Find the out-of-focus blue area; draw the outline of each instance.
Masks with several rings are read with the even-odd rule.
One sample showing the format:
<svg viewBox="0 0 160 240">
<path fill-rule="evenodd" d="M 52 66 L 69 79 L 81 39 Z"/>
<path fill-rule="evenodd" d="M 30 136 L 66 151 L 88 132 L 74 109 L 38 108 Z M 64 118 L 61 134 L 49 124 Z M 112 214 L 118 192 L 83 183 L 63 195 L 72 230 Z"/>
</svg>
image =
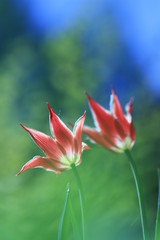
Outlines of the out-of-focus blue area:
<svg viewBox="0 0 160 240">
<path fill-rule="evenodd" d="M 103 29 L 107 32 L 107 28 L 105 28 L 105 20 L 103 23 L 103 20 L 107 19 L 107 15 L 110 14 L 115 24 L 120 35 L 121 41 L 123 41 L 132 57 L 133 66 L 135 63 L 144 77 L 144 82 L 147 88 L 154 93 L 157 98 L 160 98 L 160 52 L 159 48 L 160 44 L 160 18 L 159 16 L 160 2 L 157 0 L 153 2 L 151 1 L 144 2 L 144 1 L 139 2 L 138 0 L 134 1 L 110 1 L 106 2 L 105 0 L 98 1 L 96 0 L 92 1 L 88 0 L 87 1 L 81 0 L 68 1 L 62 0 L 57 1 L 47 0 L 46 1 L 40 0 L 33 1 L 29 0 L 23 0 L 21 1 L 15 0 L 24 12 L 25 8 L 27 12 L 28 23 L 32 31 L 34 31 L 44 37 L 54 37 L 76 26 L 76 24 L 82 22 L 82 23 L 89 22 L 89 29 L 95 29 L 99 21 L 103 25 Z M 134 79 L 128 78 L 128 81 L 137 81 Z M 98 35 L 98 28 L 97 33 Z"/>
<path fill-rule="evenodd" d="M 160 98 L 160 47 L 159 49 L 160 43 L 160 18 L 159 13 L 160 7 L 160 3 L 158 0 L 154 1 L 141 1 L 135 0 L 137 1 L 112 1 L 111 7 L 113 12 L 114 18 L 117 22 L 121 32 L 122 37 L 130 51 L 134 60 L 141 70 L 145 77 L 145 81 L 150 90 L 154 92 Z"/>
</svg>

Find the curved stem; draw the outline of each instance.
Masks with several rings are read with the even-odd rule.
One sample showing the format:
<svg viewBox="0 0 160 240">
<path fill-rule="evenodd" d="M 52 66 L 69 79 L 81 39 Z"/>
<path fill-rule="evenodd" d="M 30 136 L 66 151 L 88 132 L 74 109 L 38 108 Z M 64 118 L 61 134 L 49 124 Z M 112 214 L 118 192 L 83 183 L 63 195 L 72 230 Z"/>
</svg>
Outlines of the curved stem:
<svg viewBox="0 0 160 240">
<path fill-rule="evenodd" d="M 70 189 L 69 191 L 69 184 L 67 187 L 67 191 L 66 198 L 63 211 L 61 217 L 59 226 L 58 235 L 58 240 L 61 240 L 62 238 L 63 228 L 65 216 L 66 211 L 68 202 L 69 194 Z"/>
<path fill-rule="evenodd" d="M 155 236 L 155 240 L 159 240 L 160 238 L 160 169 L 158 169 L 158 187 L 159 185 L 158 194 L 158 200 L 157 215 L 156 221 Z"/>
<path fill-rule="evenodd" d="M 78 187 L 79 193 L 80 202 L 81 214 L 82 231 L 82 239 L 85 240 L 85 231 L 84 216 L 84 207 L 83 205 L 84 201 L 84 197 L 82 187 L 81 181 L 75 165 L 75 164 L 70 165 L 72 166 L 73 172 L 75 176 Z"/>
<path fill-rule="evenodd" d="M 137 168 L 133 159 L 129 150 L 126 150 L 125 152 L 129 160 L 130 165 L 134 178 L 136 186 L 137 193 L 139 205 L 141 221 L 143 237 L 143 240 L 147 240 L 147 230 L 146 215 L 145 210 L 143 197 L 140 181 L 138 173 Z"/>
</svg>

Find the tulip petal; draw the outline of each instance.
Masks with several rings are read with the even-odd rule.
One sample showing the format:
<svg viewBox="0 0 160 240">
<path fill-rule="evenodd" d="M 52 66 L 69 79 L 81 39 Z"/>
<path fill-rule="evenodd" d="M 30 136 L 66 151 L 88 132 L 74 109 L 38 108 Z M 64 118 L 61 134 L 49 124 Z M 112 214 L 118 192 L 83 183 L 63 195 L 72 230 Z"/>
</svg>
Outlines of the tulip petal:
<svg viewBox="0 0 160 240">
<path fill-rule="evenodd" d="M 118 98 L 114 90 L 112 88 L 112 91 L 110 103 L 110 108 L 112 109 L 110 109 L 113 114 L 118 118 L 121 123 L 123 123 L 124 119 L 124 115 L 123 110 L 120 103 Z"/>
<path fill-rule="evenodd" d="M 126 103 L 125 109 L 127 114 L 126 117 L 127 120 L 130 124 L 132 122 L 132 118 L 133 104 L 133 97 L 127 105 Z"/>
<path fill-rule="evenodd" d="M 128 135 L 129 137 L 130 131 L 130 126 L 129 122 L 130 123 L 124 114 L 124 113 L 118 98 L 117 95 L 113 89 L 112 88 L 111 102 L 110 104 L 111 110 L 113 114 L 120 122 L 126 135 Z M 131 112 L 131 107 L 130 110 Z"/>
<path fill-rule="evenodd" d="M 100 133 L 98 133 L 96 129 L 93 129 L 89 127 L 85 126 L 83 129 L 83 133 L 86 134 L 89 138 L 90 139 L 99 144 L 100 145 L 101 145 L 106 148 L 111 150 L 113 145 L 114 144 L 112 144 L 105 139 Z"/>
<path fill-rule="evenodd" d="M 110 112 L 106 110 L 100 105 L 96 102 L 87 94 L 86 94 L 88 99 L 91 111 L 93 116 L 96 129 L 94 129 L 86 127 L 83 128 L 83 132 L 87 135 L 88 135 L 90 139 L 108 149 L 114 152 L 121 153 L 125 151 L 125 149 L 131 149 L 133 146 L 135 142 L 136 138 L 136 134 L 135 129 L 132 123 L 132 118 L 133 98 L 126 107 L 126 111 L 127 113 L 128 114 L 124 115 L 123 110 L 120 103 L 118 98 L 114 90 L 112 90 L 112 92 L 110 104 Z"/>
<path fill-rule="evenodd" d="M 133 143 L 133 145 L 136 139 L 136 132 L 133 124 L 131 122 L 130 129 L 130 136 Z"/>
<path fill-rule="evenodd" d="M 117 119 L 114 118 L 110 113 L 111 112 L 106 111 L 102 106 L 97 103 L 87 94 L 86 94 L 90 104 L 90 108 L 95 122 L 96 127 L 98 127 L 98 131 L 100 132 L 101 131 L 103 135 L 105 135 L 110 141 L 114 141 L 114 138 L 119 136 L 118 136 L 120 131 L 121 135 L 120 137 L 124 138 L 125 136 L 123 129 L 121 124 L 118 123 Z M 117 130 L 117 125 L 118 127 L 119 133 Z"/>
<path fill-rule="evenodd" d="M 126 118 L 129 124 L 130 133 L 130 137 L 132 141 L 132 146 L 134 145 L 136 138 L 136 132 L 134 126 L 132 122 L 132 118 L 133 104 L 133 97 L 130 101 L 125 107 L 127 113 Z"/>
<path fill-rule="evenodd" d="M 71 153 L 73 148 L 74 142 L 73 134 L 72 133 L 60 119 L 54 112 L 51 107 L 47 103 L 50 115 L 50 123 L 51 131 L 53 135 L 59 143 L 62 147 L 63 146 L 65 150 L 67 155 L 70 156 Z"/>
<path fill-rule="evenodd" d="M 86 150 L 91 150 L 91 149 L 86 143 L 82 142 L 82 152 Z"/>
<path fill-rule="evenodd" d="M 125 108 L 127 112 L 128 113 L 132 115 L 133 107 L 133 101 L 134 101 L 132 97 L 131 99 L 128 104 L 127 104 Z"/>
<path fill-rule="evenodd" d="M 86 115 L 86 112 L 84 112 L 83 116 L 80 117 L 76 122 L 74 126 L 73 133 L 75 140 L 74 145 L 75 143 L 75 153 L 81 153 L 82 149 L 82 132 L 85 119 Z"/>
<path fill-rule="evenodd" d="M 30 128 L 28 128 L 20 124 L 30 135 L 31 137 L 34 141 L 44 152 L 48 157 L 58 160 L 61 159 L 61 158 L 63 155 L 56 143 L 52 138 L 47 135 L 43 133 Z"/>
<path fill-rule="evenodd" d="M 57 173 L 58 174 L 59 174 L 64 170 L 63 165 L 59 164 L 61 163 L 57 161 L 52 160 L 54 159 L 45 158 L 45 157 L 43 158 L 39 156 L 35 156 L 34 158 L 29 161 L 25 164 L 17 175 L 17 176 L 23 172 L 24 172 L 30 169 L 35 168 L 43 168 L 49 171 L 52 171 Z"/>
</svg>

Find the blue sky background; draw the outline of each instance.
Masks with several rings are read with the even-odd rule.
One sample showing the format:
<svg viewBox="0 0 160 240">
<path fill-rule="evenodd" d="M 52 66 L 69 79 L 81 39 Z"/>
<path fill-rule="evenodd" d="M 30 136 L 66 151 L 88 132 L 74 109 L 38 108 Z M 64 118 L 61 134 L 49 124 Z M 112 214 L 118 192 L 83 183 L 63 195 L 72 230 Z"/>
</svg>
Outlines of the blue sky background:
<svg viewBox="0 0 160 240">
<path fill-rule="evenodd" d="M 102 24 L 105 31 L 105 28 L 103 20 L 110 14 L 120 33 L 121 39 L 129 50 L 133 60 L 145 77 L 145 84 L 159 99 L 160 91 L 160 19 L 159 15 L 160 7 L 160 1 L 157 0 L 153 1 L 129 1 L 125 0 L 121 1 L 89 0 L 75 0 L 71 1 L 67 0 L 25 0 L 14 0 L 21 9 L 23 11 L 27 14 L 28 22 L 28 26 L 32 32 L 32 34 L 37 34 L 43 38 L 50 38 L 59 36 L 65 33 L 69 30 L 75 27 L 77 23 L 87 23 L 90 28 L 95 28 L 98 22 Z"/>
</svg>

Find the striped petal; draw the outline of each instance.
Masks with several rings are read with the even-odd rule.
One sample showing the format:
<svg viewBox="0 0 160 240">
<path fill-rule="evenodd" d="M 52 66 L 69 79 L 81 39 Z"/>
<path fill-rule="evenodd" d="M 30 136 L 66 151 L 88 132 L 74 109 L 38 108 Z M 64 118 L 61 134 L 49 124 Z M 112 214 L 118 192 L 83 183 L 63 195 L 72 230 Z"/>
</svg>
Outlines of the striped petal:
<svg viewBox="0 0 160 240">
<path fill-rule="evenodd" d="M 131 116 L 132 116 L 133 106 L 133 99 L 132 97 L 128 104 L 126 104 L 125 109 L 128 115 L 129 114 Z"/>
<path fill-rule="evenodd" d="M 110 137 L 110 141 L 113 141 L 115 137 L 119 137 L 119 133 L 121 138 L 125 138 L 125 135 L 122 126 L 110 113 L 111 112 L 106 111 L 102 106 L 97 103 L 87 94 L 87 97 L 89 101 L 91 110 L 94 120 L 95 124 L 98 129 L 99 133 L 101 131 L 103 135 L 104 135 L 109 139 Z"/>
<path fill-rule="evenodd" d="M 54 140 L 50 137 L 47 135 L 43 133 L 30 128 L 28 128 L 20 124 L 30 135 L 31 137 L 34 141 L 44 152 L 48 157 L 58 160 L 61 159 L 61 158 L 63 155 L 61 151 Z"/>
<path fill-rule="evenodd" d="M 130 136 L 133 143 L 133 145 L 136 139 L 136 132 L 133 124 L 131 122 L 130 129 Z"/>
<path fill-rule="evenodd" d="M 114 152 L 124 152 L 126 148 L 127 149 L 131 149 L 133 146 L 135 142 L 136 138 L 136 134 L 134 126 L 132 122 L 132 120 L 133 98 L 126 107 L 126 115 L 124 115 L 123 110 L 120 103 L 118 98 L 114 90 L 112 90 L 112 93 L 110 103 L 110 111 L 105 110 L 102 106 L 97 103 L 87 94 L 86 94 L 88 99 L 91 111 L 93 116 L 96 129 L 93 129 L 85 127 L 83 128 L 83 132 L 91 138 L 94 142 L 98 143 L 104 147 Z"/>
<path fill-rule="evenodd" d="M 54 112 L 49 105 L 50 104 L 47 104 L 48 106 L 50 117 L 50 125 L 51 131 L 53 135 L 59 143 L 65 150 L 67 155 L 70 156 L 71 153 L 74 145 L 74 138 L 72 133 L 60 119 Z"/>
<path fill-rule="evenodd" d="M 130 103 L 126 104 L 125 109 L 127 114 L 126 117 L 127 120 L 130 124 L 132 122 L 132 118 L 133 104 L 133 98 L 128 102 Z"/>
<path fill-rule="evenodd" d="M 126 113 L 126 118 L 129 124 L 130 134 L 131 135 L 129 135 L 133 143 L 133 146 L 136 139 L 136 132 L 134 126 L 132 122 L 132 118 L 133 104 L 133 98 L 132 98 L 129 103 L 125 106 L 126 111 L 127 115 Z"/>
<path fill-rule="evenodd" d="M 46 170 L 56 172 L 58 174 L 59 174 L 64 170 L 63 166 L 61 166 L 60 162 L 56 161 L 53 161 L 55 160 L 48 158 L 43 157 L 45 158 L 43 158 L 39 156 L 36 156 L 25 164 L 17 175 L 17 176 L 23 172 L 30 170 L 28 169 L 37 168 L 44 168 Z"/>
<path fill-rule="evenodd" d="M 114 90 L 112 88 L 112 92 L 110 102 L 110 110 L 119 120 L 119 121 L 123 123 L 124 117 L 123 109 L 122 108 L 118 98 Z"/>
<path fill-rule="evenodd" d="M 75 153 L 81 153 L 82 149 L 82 132 L 83 128 L 86 115 L 86 111 L 76 122 L 74 126 L 73 133 L 75 140 L 74 145 L 75 149 Z"/>
<path fill-rule="evenodd" d="M 98 131 L 89 127 L 86 127 L 86 125 L 83 129 L 83 133 L 87 135 L 89 138 L 89 139 L 93 140 L 93 142 L 97 143 L 102 146 L 110 150 L 112 149 L 113 144 L 112 144 L 99 133 L 97 132 Z"/>
<path fill-rule="evenodd" d="M 125 116 L 122 108 L 118 98 L 117 95 L 113 89 L 112 88 L 112 92 L 110 104 L 110 109 L 112 113 L 120 122 L 126 135 L 129 135 L 130 129 L 130 123 L 129 125 L 128 121 Z"/>
</svg>

